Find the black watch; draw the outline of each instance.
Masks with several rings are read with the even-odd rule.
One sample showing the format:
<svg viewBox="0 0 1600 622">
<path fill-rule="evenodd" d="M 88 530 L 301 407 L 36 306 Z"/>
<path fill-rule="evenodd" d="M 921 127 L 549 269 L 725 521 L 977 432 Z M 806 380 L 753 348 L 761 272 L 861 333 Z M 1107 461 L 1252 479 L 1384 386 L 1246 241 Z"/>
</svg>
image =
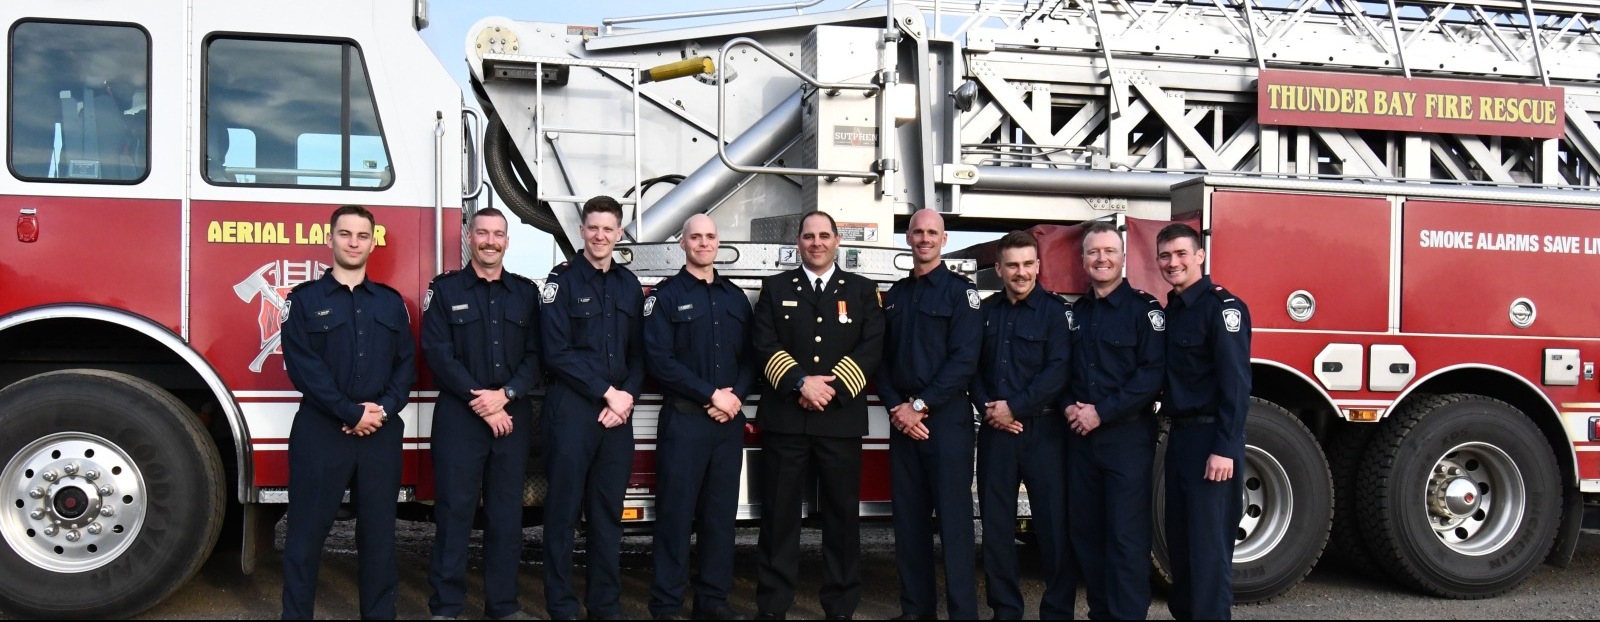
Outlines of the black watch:
<svg viewBox="0 0 1600 622">
<path fill-rule="evenodd" d="M 502 388 L 503 391 L 508 401 L 514 401 L 517 397 L 517 393 L 511 388 L 508 386 Z"/>
</svg>

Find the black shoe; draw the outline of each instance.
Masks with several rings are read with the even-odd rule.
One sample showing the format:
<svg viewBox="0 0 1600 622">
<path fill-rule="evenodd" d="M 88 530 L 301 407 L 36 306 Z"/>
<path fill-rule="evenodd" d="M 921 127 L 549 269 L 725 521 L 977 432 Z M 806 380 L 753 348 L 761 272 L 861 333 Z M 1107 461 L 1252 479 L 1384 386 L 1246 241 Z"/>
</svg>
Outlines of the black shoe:
<svg viewBox="0 0 1600 622">
<path fill-rule="evenodd" d="M 897 617 L 891 618 L 891 620 L 901 620 L 905 621 L 918 620 L 937 620 L 936 616 L 905 613 Z"/>
<path fill-rule="evenodd" d="M 685 619 L 680 613 L 670 613 L 664 612 L 652 615 L 654 620 L 683 620 Z"/>
<path fill-rule="evenodd" d="M 786 613 L 764 612 L 759 612 L 757 618 L 759 620 L 786 620 Z"/>
<path fill-rule="evenodd" d="M 693 612 L 693 618 L 703 620 L 749 620 L 749 616 L 738 611 L 727 605 L 709 611 L 697 609 Z"/>
</svg>

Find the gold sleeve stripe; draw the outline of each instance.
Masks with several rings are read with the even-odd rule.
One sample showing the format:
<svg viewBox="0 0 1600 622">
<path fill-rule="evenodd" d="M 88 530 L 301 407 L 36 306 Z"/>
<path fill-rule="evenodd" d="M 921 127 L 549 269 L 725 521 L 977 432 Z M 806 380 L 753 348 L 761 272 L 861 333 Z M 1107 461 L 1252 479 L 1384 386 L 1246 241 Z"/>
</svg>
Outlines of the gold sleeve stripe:
<svg viewBox="0 0 1600 622">
<path fill-rule="evenodd" d="M 783 351 L 777 351 L 769 360 L 765 367 L 765 372 L 770 385 L 776 388 L 784 375 L 791 369 L 798 365 L 792 357 Z"/>
<path fill-rule="evenodd" d="M 834 368 L 835 375 L 839 377 L 854 396 L 859 396 L 865 386 L 866 382 L 864 375 L 858 366 L 848 357 L 844 357 Z"/>
</svg>

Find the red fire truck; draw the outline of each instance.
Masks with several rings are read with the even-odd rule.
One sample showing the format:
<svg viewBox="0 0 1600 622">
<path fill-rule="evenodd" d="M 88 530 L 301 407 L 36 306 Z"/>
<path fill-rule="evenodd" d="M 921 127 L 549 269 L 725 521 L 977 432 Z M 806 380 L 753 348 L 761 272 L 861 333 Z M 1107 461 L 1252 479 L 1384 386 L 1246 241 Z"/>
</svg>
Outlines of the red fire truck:
<svg viewBox="0 0 1600 622">
<path fill-rule="evenodd" d="M 478 204 L 480 164 L 508 208 L 566 250 L 575 246 L 579 202 L 598 193 L 624 199 L 629 238 L 616 255 L 649 285 L 675 272 L 682 258 L 671 238 L 689 214 L 710 213 L 725 238 L 719 269 L 753 292 L 762 276 L 798 264 L 791 239 L 800 213 L 824 208 L 842 224 L 841 265 L 888 285 L 911 265 L 895 234 L 917 207 L 940 209 L 954 230 L 991 233 L 1030 226 L 1046 248 L 1045 287 L 1072 295 L 1085 291 L 1075 243 L 1080 222 L 1111 219 L 1125 228 L 1133 284 L 1161 293 L 1152 244 L 1155 228 L 1182 219 L 1206 230 L 1213 277 L 1253 306 L 1255 391 L 1233 582 L 1240 601 L 1267 599 L 1294 587 L 1327 551 L 1427 593 L 1472 599 L 1515 589 L 1542 561 L 1562 565 L 1573 555 L 1586 504 L 1600 494 L 1599 305 L 1580 279 L 1600 267 L 1600 86 L 1600 31 L 1589 3 L 1553 0 L 1204 2 L 1160 0 L 832 3 L 609 18 L 596 27 L 485 17 L 463 39 L 478 116 L 417 34 L 428 22 L 425 0 L 120 3 L 26 0 L 3 3 L 7 172 L 0 175 L 0 213 L 16 212 L 15 234 L 0 237 L 0 610 L 25 616 L 130 616 L 170 595 L 217 547 L 238 548 L 244 572 L 287 501 L 287 433 L 299 398 L 284 374 L 276 327 L 286 291 L 325 270 L 326 215 L 339 203 L 371 205 L 381 224 L 371 270 L 415 305 L 432 274 L 461 266 L 460 221 Z M 422 508 L 433 495 L 427 449 L 434 393 L 424 377 L 406 410 L 406 469 L 398 502 Z M 623 518 L 652 520 L 656 395 L 644 396 L 635 418 L 638 451 Z M 888 513 L 888 415 L 874 402 L 865 449 L 862 514 Z M 953 266 L 998 289 L 983 245 L 948 255 Z M 759 513 L 748 468 L 740 516 Z M 528 506 L 542 504 L 542 472 L 524 486 Z"/>
</svg>

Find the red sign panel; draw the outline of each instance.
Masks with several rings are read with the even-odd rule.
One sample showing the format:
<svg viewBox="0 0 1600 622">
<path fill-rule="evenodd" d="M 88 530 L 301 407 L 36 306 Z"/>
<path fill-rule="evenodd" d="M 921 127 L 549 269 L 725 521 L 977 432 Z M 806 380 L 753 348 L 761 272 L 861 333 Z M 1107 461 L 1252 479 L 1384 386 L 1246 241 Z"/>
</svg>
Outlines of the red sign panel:
<svg viewBox="0 0 1600 622">
<path fill-rule="evenodd" d="M 1562 88 L 1517 84 L 1298 71 L 1262 70 L 1258 82 L 1258 118 L 1261 125 L 1285 125 L 1436 133 L 1509 136 L 1550 139 L 1562 137 L 1564 126 L 1564 97 Z"/>
</svg>

